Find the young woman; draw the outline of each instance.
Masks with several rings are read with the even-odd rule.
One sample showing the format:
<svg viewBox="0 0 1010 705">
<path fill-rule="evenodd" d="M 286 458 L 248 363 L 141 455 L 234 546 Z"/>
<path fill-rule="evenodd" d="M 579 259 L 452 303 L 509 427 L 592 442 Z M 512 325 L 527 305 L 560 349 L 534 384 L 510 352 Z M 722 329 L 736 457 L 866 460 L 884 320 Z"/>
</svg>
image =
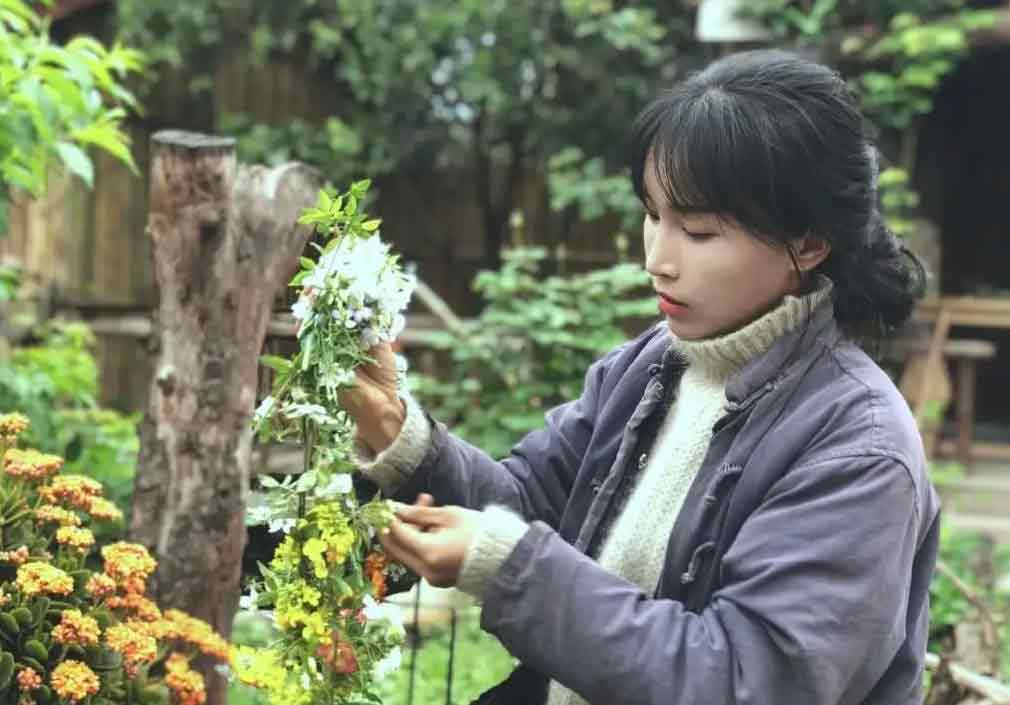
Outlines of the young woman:
<svg viewBox="0 0 1010 705">
<path fill-rule="evenodd" d="M 938 502 L 926 475 L 921 439 L 909 409 L 889 379 L 853 341 L 890 330 L 908 318 L 921 282 L 922 269 L 886 229 L 876 208 L 876 156 L 842 78 L 828 69 L 781 52 L 759 51 L 725 57 L 650 104 L 635 124 L 631 149 L 632 179 L 643 204 L 646 263 L 665 320 L 591 366 L 582 397 L 547 414 L 545 429 L 528 435 L 501 463 L 454 437 L 396 388 L 388 350 L 378 350 L 377 364 L 362 372 L 353 407 L 363 441 L 376 455 L 364 472 L 404 502 L 383 543 L 391 556 L 437 585 L 455 585 L 483 600 L 482 624 L 523 663 L 505 683 L 483 696 L 480 703 L 591 705 L 909 705 L 920 702 L 928 617 L 928 587 L 938 547 Z"/>
</svg>

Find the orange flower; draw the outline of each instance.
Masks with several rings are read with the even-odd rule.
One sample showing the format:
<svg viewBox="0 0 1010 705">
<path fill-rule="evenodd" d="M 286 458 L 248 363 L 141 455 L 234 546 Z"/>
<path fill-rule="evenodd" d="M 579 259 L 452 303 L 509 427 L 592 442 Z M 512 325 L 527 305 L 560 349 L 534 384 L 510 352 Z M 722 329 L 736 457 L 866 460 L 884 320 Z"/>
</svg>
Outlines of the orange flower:
<svg viewBox="0 0 1010 705">
<path fill-rule="evenodd" d="M 228 662 L 230 649 L 228 642 L 214 631 L 212 627 L 207 623 L 178 610 L 171 609 L 164 612 L 165 638 L 177 640 L 193 645 L 202 653 L 222 662 Z"/>
<path fill-rule="evenodd" d="M 157 564 L 145 547 L 139 544 L 123 542 L 118 542 L 104 547 L 101 552 L 104 559 L 105 573 L 127 592 L 143 593 L 146 580 L 155 569 Z"/>
<path fill-rule="evenodd" d="M 386 557 L 383 553 L 377 552 L 373 552 L 367 556 L 365 561 L 364 572 L 365 577 L 372 583 L 375 599 L 379 601 L 383 600 L 386 594 L 386 575 L 385 573 L 388 562 Z"/>
<path fill-rule="evenodd" d="M 116 589 L 116 585 L 114 580 L 108 576 L 102 573 L 95 573 L 89 579 L 86 585 L 86 589 L 87 593 L 98 600 L 104 599 L 114 594 Z"/>
<path fill-rule="evenodd" d="M 192 670 L 186 657 L 181 654 L 173 652 L 166 661 L 166 670 L 165 683 L 172 690 L 180 705 L 203 705 L 206 700 L 205 682 L 201 674 Z"/>
<path fill-rule="evenodd" d="M 100 685 L 99 677 L 85 664 L 79 661 L 70 659 L 59 663 L 51 673 L 50 682 L 54 691 L 61 697 L 71 702 L 76 703 L 98 692 Z"/>
<path fill-rule="evenodd" d="M 29 558 L 30 555 L 28 547 L 23 545 L 13 551 L 0 551 L 0 562 L 9 563 L 15 566 L 22 566 Z"/>
<path fill-rule="evenodd" d="M 83 614 L 74 608 L 61 612 L 61 622 L 52 630 L 52 638 L 58 643 L 70 646 L 89 646 L 98 645 L 100 629 L 96 620 Z"/>
<path fill-rule="evenodd" d="M 95 538 L 92 532 L 88 529 L 69 526 L 63 526 L 58 529 L 56 533 L 56 539 L 59 544 L 64 545 L 85 553 L 95 544 Z"/>
<path fill-rule="evenodd" d="M 73 592 L 74 584 L 72 578 L 63 571 L 47 563 L 33 562 L 19 567 L 15 581 L 17 585 L 26 596 L 34 596 L 39 594 L 68 595 Z"/>
<path fill-rule="evenodd" d="M 101 484 L 91 478 L 81 475 L 66 475 L 53 478 L 51 484 L 39 488 L 38 493 L 43 500 L 51 504 L 67 505 L 77 509 L 86 511 L 90 508 L 93 498 L 101 496 L 103 490 Z"/>
<path fill-rule="evenodd" d="M 54 455 L 45 454 L 33 449 L 24 450 L 13 448 L 6 451 L 4 458 L 4 472 L 11 477 L 33 481 L 42 480 L 58 473 L 63 464 L 63 459 Z"/>
<path fill-rule="evenodd" d="M 105 635 L 107 647 L 122 655 L 124 669 L 130 678 L 135 678 L 141 664 L 153 662 L 157 656 L 157 641 L 139 624 L 129 621 L 108 628 Z"/>
<path fill-rule="evenodd" d="M 160 620 L 163 617 L 161 611 L 155 603 L 142 595 L 134 592 L 121 596 L 115 596 L 109 597 L 106 601 L 106 605 L 112 609 L 121 609 L 140 620 L 146 622 L 152 622 Z"/>
<path fill-rule="evenodd" d="M 108 500 L 102 497 L 92 497 L 90 504 L 86 511 L 95 519 L 103 521 L 108 521 L 123 519 L 123 514 L 115 504 Z"/>
<path fill-rule="evenodd" d="M 61 526 L 80 526 L 82 522 L 79 516 L 73 512 L 64 508 L 53 505 L 43 505 L 34 511 L 36 520 L 43 523 L 55 523 Z"/>
<path fill-rule="evenodd" d="M 353 646 L 334 632 L 331 642 L 324 643 L 318 647 L 316 655 L 331 667 L 336 673 L 344 675 L 354 673 L 360 668 Z"/>
<path fill-rule="evenodd" d="M 41 676 L 33 669 L 29 667 L 25 667 L 18 672 L 17 681 L 19 686 L 22 691 L 27 692 L 40 688 L 43 683 Z"/>
</svg>

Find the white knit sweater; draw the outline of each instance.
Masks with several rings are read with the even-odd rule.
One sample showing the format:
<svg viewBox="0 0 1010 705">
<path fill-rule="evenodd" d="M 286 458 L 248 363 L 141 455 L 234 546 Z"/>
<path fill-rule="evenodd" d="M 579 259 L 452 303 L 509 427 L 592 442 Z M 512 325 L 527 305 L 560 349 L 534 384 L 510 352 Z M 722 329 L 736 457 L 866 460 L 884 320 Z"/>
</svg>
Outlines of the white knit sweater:
<svg viewBox="0 0 1010 705">
<path fill-rule="evenodd" d="M 768 351 L 776 339 L 801 325 L 808 315 L 830 293 L 831 283 L 823 280 L 816 290 L 803 298 L 787 296 L 780 305 L 757 320 L 727 336 L 701 341 L 672 340 L 672 344 L 685 356 L 689 364 L 680 381 L 676 401 L 664 419 L 644 469 L 632 493 L 605 540 L 599 559 L 601 567 L 634 583 L 650 596 L 654 592 L 664 561 L 667 543 L 683 502 L 707 451 L 714 425 L 724 413 L 726 382 L 747 363 Z M 481 599 L 487 586 L 528 528 L 524 521 L 506 508 L 494 506 L 485 509 L 485 523 L 469 548 L 457 587 Z M 404 431 L 394 444 L 363 470 L 387 490 L 391 490 L 419 464 L 430 441 L 430 430 L 418 405 L 407 396 L 408 418 Z M 558 682 L 552 680 L 547 705 L 586 705 L 585 701 Z"/>
</svg>

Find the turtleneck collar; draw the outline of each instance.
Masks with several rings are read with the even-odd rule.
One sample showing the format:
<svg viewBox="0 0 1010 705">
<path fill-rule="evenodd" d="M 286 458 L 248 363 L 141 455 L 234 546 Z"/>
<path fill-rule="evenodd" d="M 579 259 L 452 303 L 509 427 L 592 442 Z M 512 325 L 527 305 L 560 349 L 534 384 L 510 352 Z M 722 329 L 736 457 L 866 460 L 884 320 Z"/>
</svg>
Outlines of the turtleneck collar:
<svg viewBox="0 0 1010 705">
<path fill-rule="evenodd" d="M 724 382 L 749 363 L 768 352 L 778 339 L 800 327 L 814 311 L 830 296 L 833 285 L 827 277 L 818 276 L 812 289 L 802 296 L 787 295 L 777 306 L 754 321 L 735 331 L 719 337 L 693 341 L 675 339 L 671 347 L 684 356 L 688 363 L 706 374 Z"/>
</svg>

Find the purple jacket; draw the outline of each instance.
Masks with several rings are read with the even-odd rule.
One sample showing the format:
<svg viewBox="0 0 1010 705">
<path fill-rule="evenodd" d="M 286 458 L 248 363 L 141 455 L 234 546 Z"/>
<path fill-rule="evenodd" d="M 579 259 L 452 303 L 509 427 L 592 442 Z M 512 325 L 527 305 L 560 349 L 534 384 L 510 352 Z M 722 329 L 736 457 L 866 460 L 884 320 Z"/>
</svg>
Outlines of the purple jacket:
<svg viewBox="0 0 1010 705">
<path fill-rule="evenodd" d="M 591 559 L 649 451 L 659 423 L 674 396 L 685 363 L 669 347 L 668 335 L 655 327 L 607 355 L 590 368 L 581 398 L 549 412 L 544 429 L 527 435 L 504 461 L 497 462 L 436 425 L 430 450 L 397 496 L 405 502 L 427 491 L 439 502 L 479 509 L 493 503 L 509 506 L 533 524 L 486 590 L 481 627 L 498 637 L 522 664 L 507 681 L 480 697 L 484 705 L 533 705 L 543 702 L 552 676 L 595 705 L 906 705 L 919 704 L 928 626 L 928 590 L 938 548 L 938 500 L 927 478 L 921 438 L 907 405 L 888 377 L 858 347 L 841 337 L 829 304 L 818 307 L 806 326 L 780 339 L 767 354 L 747 365 L 727 386 L 728 405 L 671 533 L 660 583 L 653 595 L 602 569 Z"/>
</svg>

